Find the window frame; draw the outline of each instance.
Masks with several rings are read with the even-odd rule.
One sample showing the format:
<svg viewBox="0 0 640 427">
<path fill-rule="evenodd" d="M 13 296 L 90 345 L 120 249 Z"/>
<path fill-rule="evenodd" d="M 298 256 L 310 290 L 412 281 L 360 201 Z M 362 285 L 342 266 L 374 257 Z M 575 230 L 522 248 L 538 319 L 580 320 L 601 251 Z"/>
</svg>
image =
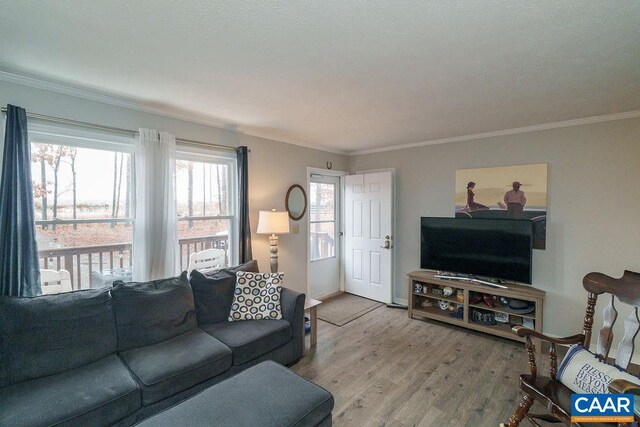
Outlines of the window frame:
<svg viewBox="0 0 640 427">
<path fill-rule="evenodd" d="M 129 155 L 130 181 L 128 188 L 130 195 L 130 209 L 128 217 L 112 218 L 107 214 L 97 218 L 41 219 L 34 219 L 35 228 L 47 226 L 69 226 L 87 224 L 130 224 L 132 236 L 131 241 L 107 243 L 97 245 L 71 246 L 64 245 L 59 248 L 39 248 L 38 253 L 40 268 L 57 270 L 64 269 L 70 274 L 70 279 L 73 290 L 88 289 L 94 288 L 94 281 L 103 279 L 94 277 L 94 273 L 104 274 L 118 269 L 125 273 L 122 278 L 126 279 L 126 272 L 130 271 L 133 260 L 133 236 L 135 224 L 136 202 L 136 162 L 135 149 L 136 137 L 132 133 L 57 123 L 35 119 L 29 119 L 28 136 L 31 151 L 33 144 L 46 144 L 95 150 L 105 153 L 121 153 Z"/>
<path fill-rule="evenodd" d="M 238 206 L 239 202 L 237 176 L 237 160 L 235 156 L 228 153 L 216 150 L 213 148 L 209 149 L 202 147 L 196 147 L 188 144 L 178 143 L 176 147 L 176 156 L 175 161 L 186 161 L 215 164 L 223 164 L 227 166 L 228 198 L 227 215 L 210 215 L 178 216 L 177 222 L 185 221 L 228 220 L 230 224 L 228 237 L 229 243 L 229 265 L 237 265 L 239 262 L 239 253 L 238 240 L 239 229 Z M 177 202 L 177 186 L 176 188 L 176 204 Z"/>
<path fill-rule="evenodd" d="M 309 182 L 309 195 L 308 199 L 309 209 L 309 239 L 307 243 L 309 250 L 309 262 L 315 262 L 324 260 L 337 258 L 336 246 L 338 241 L 338 206 L 338 200 L 340 189 L 340 181 L 336 182 L 332 181 L 337 177 L 332 176 L 322 177 L 314 177 Z M 319 185 L 326 184 L 332 185 L 334 188 L 334 195 L 333 202 L 334 206 L 333 211 L 333 220 L 313 220 L 311 213 L 312 206 L 311 187 L 314 183 Z M 328 256 L 315 258 L 312 257 L 311 242 L 312 226 L 315 224 L 321 224 L 324 223 L 334 223 L 334 251 L 332 256 Z"/>
<path fill-rule="evenodd" d="M 74 126 L 50 124 L 35 120 L 29 123 L 28 136 L 30 149 L 32 144 L 46 144 L 55 145 L 129 154 L 131 181 L 131 200 L 130 217 L 122 218 L 63 219 L 35 220 L 35 226 L 49 225 L 100 224 L 108 224 L 129 223 L 132 227 L 135 226 L 136 199 L 135 148 L 135 137 L 128 134 L 101 131 L 79 128 Z"/>
<path fill-rule="evenodd" d="M 66 124 L 52 123 L 48 121 L 34 119 L 29 122 L 28 136 L 30 144 L 49 144 L 98 150 L 106 152 L 121 152 L 129 155 L 131 171 L 131 205 L 130 216 L 126 218 L 56 219 L 43 220 L 35 219 L 36 226 L 51 225 L 63 225 L 107 223 L 126 223 L 135 228 L 136 196 L 136 136 L 129 133 L 89 128 Z M 176 141 L 175 161 L 188 161 L 218 164 L 223 164 L 227 166 L 228 198 L 228 210 L 227 215 L 186 216 L 178 217 L 176 221 L 221 220 L 229 220 L 229 265 L 236 265 L 239 261 L 239 196 L 238 191 L 237 160 L 235 152 L 195 145 L 186 142 Z"/>
</svg>

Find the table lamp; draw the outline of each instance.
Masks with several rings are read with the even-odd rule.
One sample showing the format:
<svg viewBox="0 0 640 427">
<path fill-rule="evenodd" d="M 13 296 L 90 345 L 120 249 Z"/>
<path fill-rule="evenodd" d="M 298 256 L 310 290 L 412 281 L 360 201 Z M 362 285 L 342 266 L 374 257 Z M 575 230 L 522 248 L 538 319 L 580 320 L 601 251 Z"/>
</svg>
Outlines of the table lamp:
<svg viewBox="0 0 640 427">
<path fill-rule="evenodd" d="M 274 273 L 278 272 L 278 257 L 277 252 L 278 238 L 277 234 L 287 234 L 290 232 L 289 223 L 289 216 L 287 211 L 278 212 L 274 209 L 271 211 L 260 211 L 259 216 L 257 232 L 259 234 L 272 234 L 269 238 L 270 246 L 270 260 L 271 272 Z"/>
</svg>

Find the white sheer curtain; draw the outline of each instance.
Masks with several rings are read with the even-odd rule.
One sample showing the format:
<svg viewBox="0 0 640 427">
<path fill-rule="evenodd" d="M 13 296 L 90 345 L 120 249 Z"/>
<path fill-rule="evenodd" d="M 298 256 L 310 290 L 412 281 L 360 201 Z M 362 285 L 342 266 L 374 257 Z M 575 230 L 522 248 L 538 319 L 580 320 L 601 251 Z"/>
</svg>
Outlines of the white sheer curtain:
<svg viewBox="0 0 640 427">
<path fill-rule="evenodd" d="M 136 142 L 135 161 L 136 191 L 136 215 L 133 242 L 133 281 L 142 281 L 159 279 L 176 275 L 179 270 L 179 252 L 177 232 L 177 218 L 174 186 L 176 149 L 174 136 L 168 133 L 150 129 L 141 128 Z"/>
</svg>

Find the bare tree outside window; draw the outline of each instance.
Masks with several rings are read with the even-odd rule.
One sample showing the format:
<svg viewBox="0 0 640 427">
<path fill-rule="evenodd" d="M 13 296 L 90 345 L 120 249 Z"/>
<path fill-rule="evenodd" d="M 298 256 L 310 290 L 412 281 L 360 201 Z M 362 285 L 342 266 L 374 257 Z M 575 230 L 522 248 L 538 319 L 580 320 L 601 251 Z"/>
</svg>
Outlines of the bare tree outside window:
<svg viewBox="0 0 640 427">
<path fill-rule="evenodd" d="M 211 248 L 224 249 L 227 253 L 227 263 L 231 256 L 229 245 L 229 237 L 233 218 L 233 214 L 228 207 L 229 181 L 227 177 L 230 171 L 228 162 L 176 160 L 176 191 L 178 220 L 178 236 L 181 241 L 194 243 L 187 243 L 181 247 L 181 257 L 183 264 L 187 262 L 191 253 Z"/>
<path fill-rule="evenodd" d="M 33 194 L 36 222 L 36 234 L 41 268 L 70 271 L 73 289 L 83 289 L 103 286 L 106 281 L 97 279 L 117 275 L 125 279 L 132 264 L 131 254 L 134 222 L 133 173 L 132 151 L 115 151 L 111 149 L 98 149 L 81 146 L 43 143 L 33 140 L 31 146 L 34 165 L 32 169 Z M 229 201 L 229 196 L 234 193 L 232 174 L 233 160 L 216 160 L 196 161 L 181 159 L 176 162 L 176 188 L 179 242 L 182 268 L 186 268 L 190 253 L 210 248 L 225 249 L 227 262 L 232 262 L 231 242 L 235 218 L 234 203 Z"/>
<path fill-rule="evenodd" d="M 36 216 L 36 235 L 40 254 L 41 268 L 66 269 L 72 274 L 73 289 L 90 288 L 93 272 L 128 266 L 130 262 L 130 251 L 132 235 L 131 201 L 130 160 L 131 154 L 72 146 L 32 142 L 32 161 L 39 166 L 32 168 L 33 193 Z M 113 155 L 113 163 L 103 161 Z"/>
</svg>

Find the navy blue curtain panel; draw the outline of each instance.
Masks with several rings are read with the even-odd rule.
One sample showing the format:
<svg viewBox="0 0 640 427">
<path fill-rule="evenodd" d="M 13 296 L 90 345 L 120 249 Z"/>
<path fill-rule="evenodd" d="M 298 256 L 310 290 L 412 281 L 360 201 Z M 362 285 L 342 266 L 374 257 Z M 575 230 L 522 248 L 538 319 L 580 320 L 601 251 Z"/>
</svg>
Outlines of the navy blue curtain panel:
<svg viewBox="0 0 640 427">
<path fill-rule="evenodd" d="M 240 262 L 244 263 L 252 260 L 251 237 L 249 211 L 249 205 L 248 166 L 248 148 L 244 146 L 236 148 L 237 157 L 239 194 L 240 198 L 239 215 L 240 230 L 239 253 Z"/>
<path fill-rule="evenodd" d="M 39 264 L 35 230 L 33 195 L 32 189 L 30 145 L 28 139 L 26 110 L 9 104 L 7 110 L 2 173 L 0 187 L 0 295 L 28 297 L 35 296 L 41 293 Z"/>
</svg>

